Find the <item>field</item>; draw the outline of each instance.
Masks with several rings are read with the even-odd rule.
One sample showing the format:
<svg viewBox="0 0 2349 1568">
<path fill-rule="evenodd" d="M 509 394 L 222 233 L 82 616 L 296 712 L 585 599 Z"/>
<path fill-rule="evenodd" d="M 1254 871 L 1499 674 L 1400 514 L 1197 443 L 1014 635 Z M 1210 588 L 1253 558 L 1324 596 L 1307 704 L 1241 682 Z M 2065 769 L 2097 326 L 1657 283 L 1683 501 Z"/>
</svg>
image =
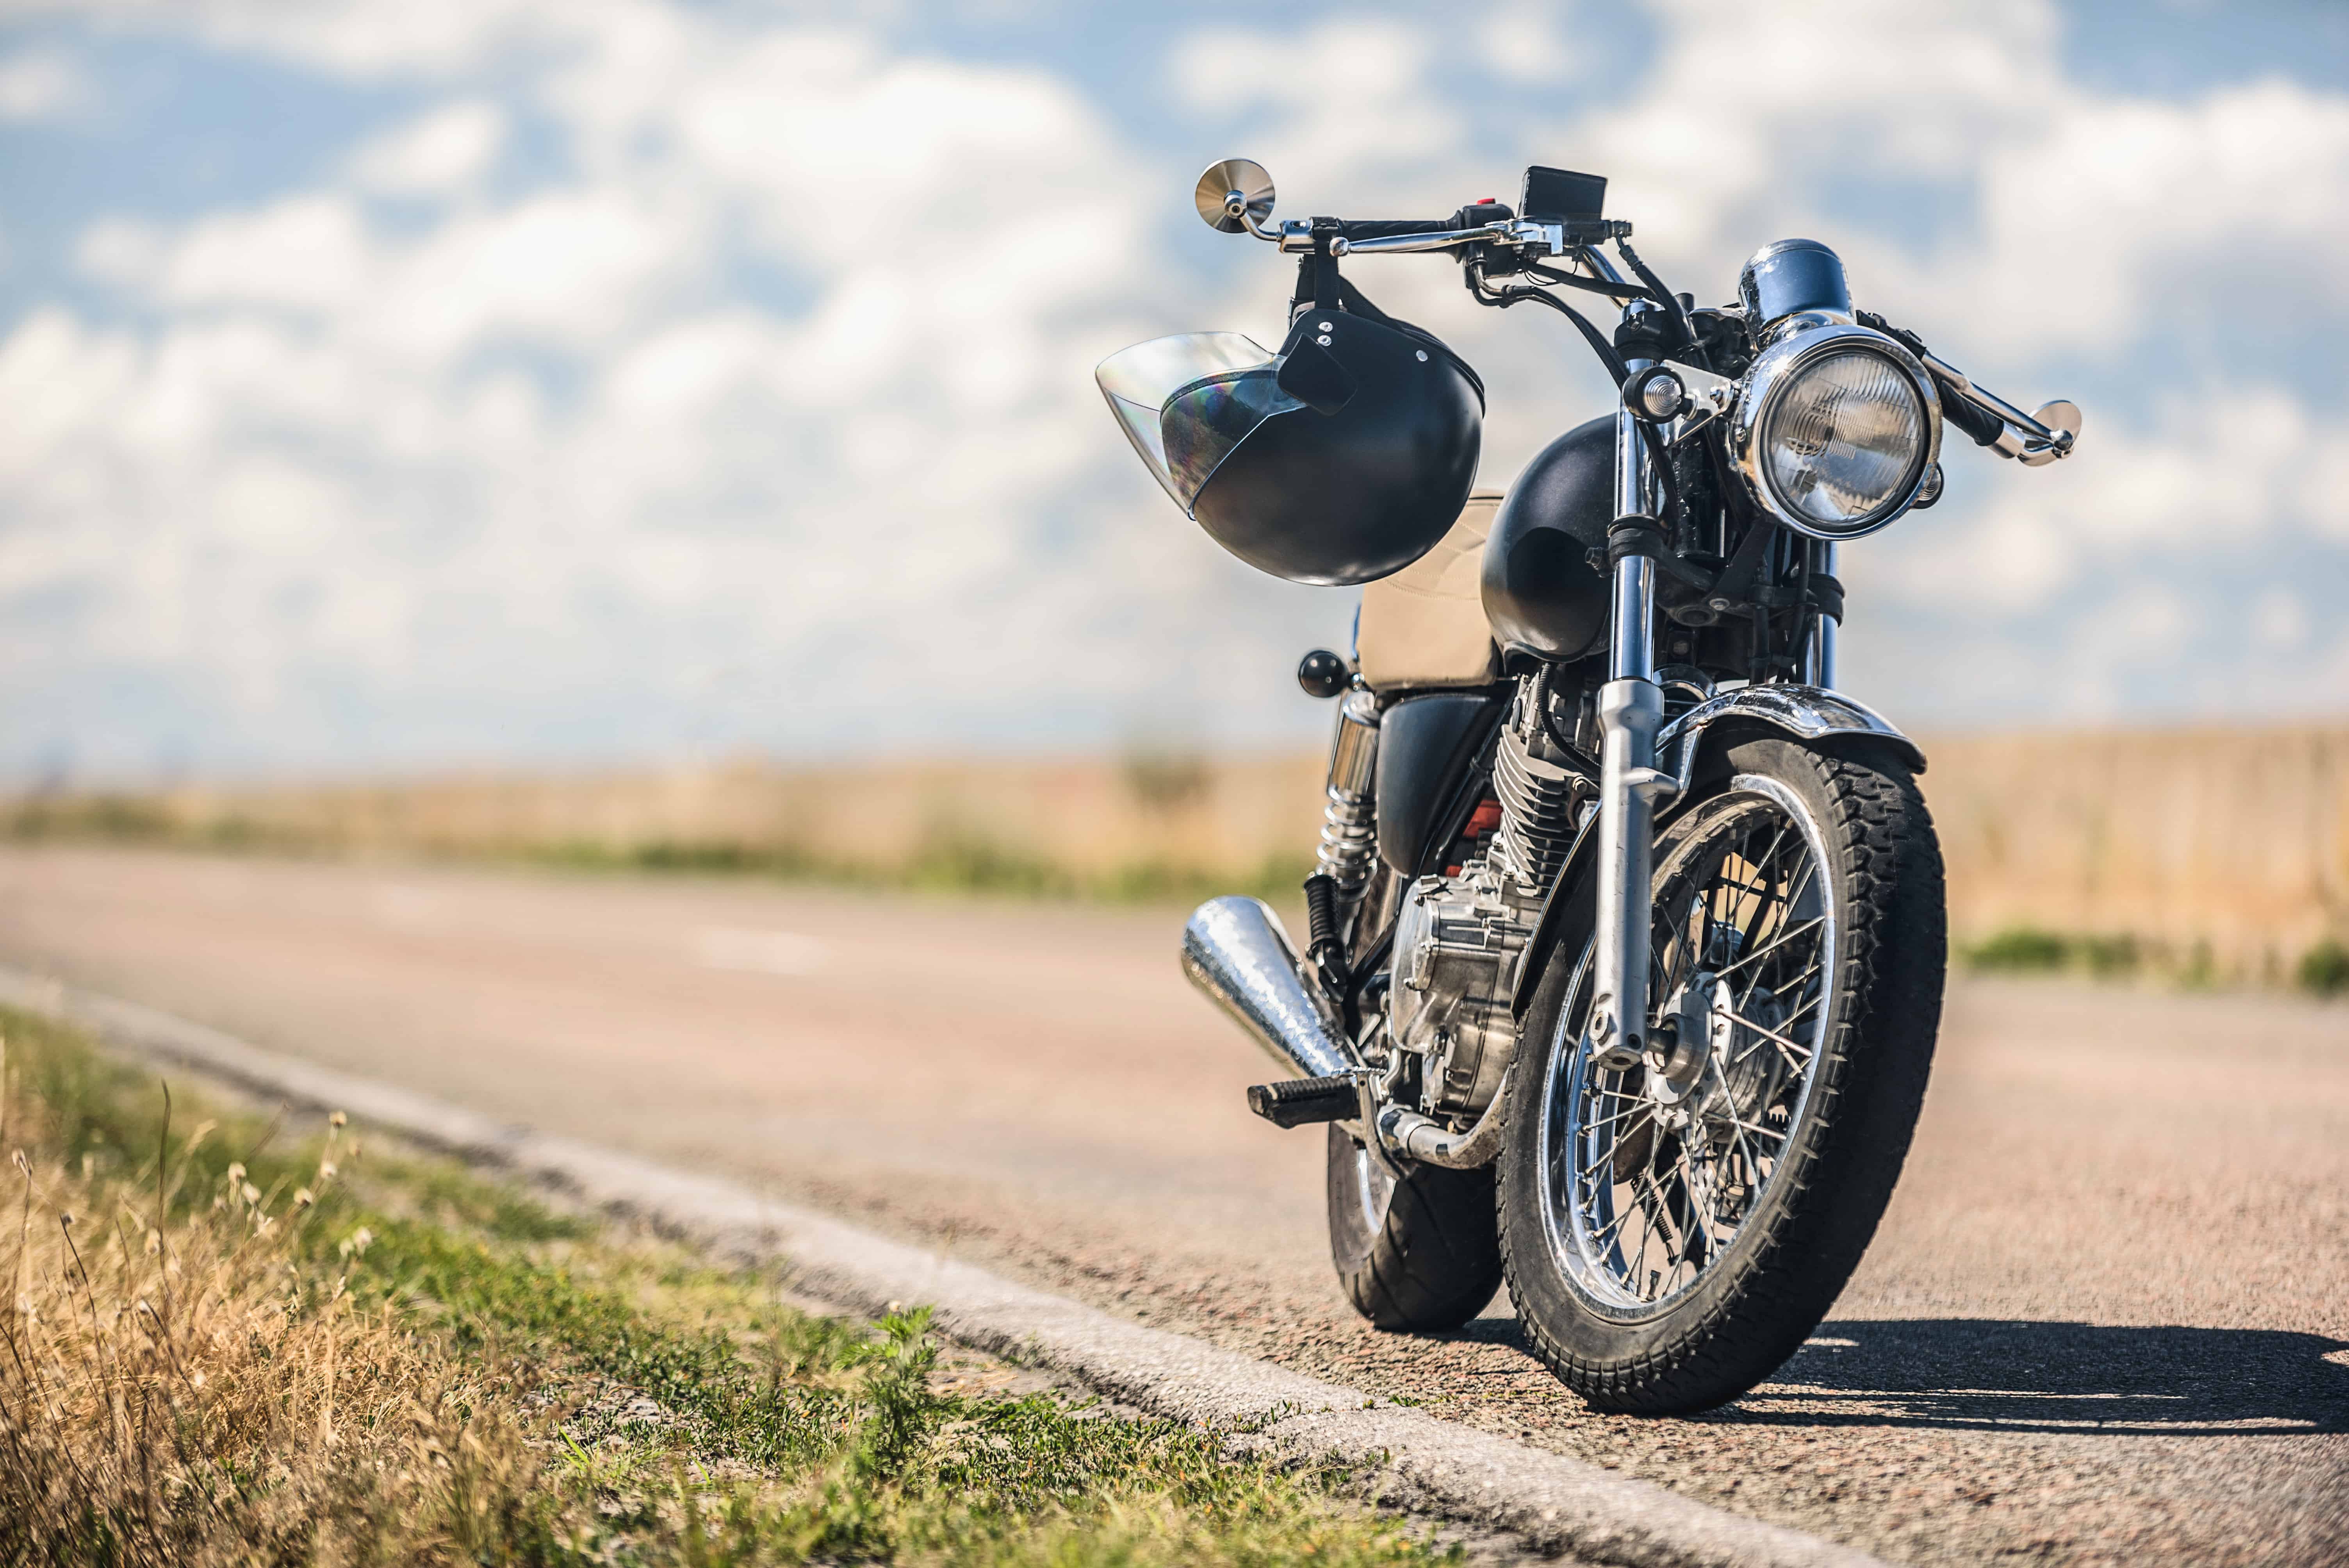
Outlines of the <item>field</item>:
<svg viewBox="0 0 2349 1568">
<path fill-rule="evenodd" d="M 89 836 L 352 856 L 488 858 L 595 868 L 733 870 L 887 884 L 1055 896 L 1174 900 L 1222 890 L 1293 894 L 1319 832 L 1320 758 L 1306 752 L 904 761 L 791 769 L 762 762 L 570 778 L 483 775 L 381 782 L 32 794 L 0 807 L 0 830 L 20 840 Z M 2349 983 L 2349 727 L 1928 737 L 1925 788 L 1949 857 L 1953 931 L 1983 964 L 2011 967 L 2075 966 L 2110 975 L 2144 971 L 2191 984 L 2306 980 L 2322 991 Z"/>
</svg>

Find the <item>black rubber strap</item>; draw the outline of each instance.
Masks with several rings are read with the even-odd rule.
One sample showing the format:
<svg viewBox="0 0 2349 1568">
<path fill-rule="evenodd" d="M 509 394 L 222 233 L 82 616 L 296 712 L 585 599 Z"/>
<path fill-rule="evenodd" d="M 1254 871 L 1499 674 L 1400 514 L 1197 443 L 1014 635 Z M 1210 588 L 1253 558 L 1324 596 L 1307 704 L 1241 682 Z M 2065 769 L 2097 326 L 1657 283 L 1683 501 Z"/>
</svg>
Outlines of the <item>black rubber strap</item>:
<svg viewBox="0 0 2349 1568">
<path fill-rule="evenodd" d="M 1671 555 L 1661 526 L 1656 520 L 1641 516 L 1616 518 L 1609 525 L 1608 531 L 1608 561 L 1610 568 L 1627 558 L 1643 557 L 1661 562 Z"/>
<path fill-rule="evenodd" d="M 1809 575 L 1807 586 L 1809 599 L 1817 612 L 1840 623 L 1844 615 L 1845 598 L 1843 586 L 1838 579 L 1827 573 L 1814 570 Z"/>
</svg>

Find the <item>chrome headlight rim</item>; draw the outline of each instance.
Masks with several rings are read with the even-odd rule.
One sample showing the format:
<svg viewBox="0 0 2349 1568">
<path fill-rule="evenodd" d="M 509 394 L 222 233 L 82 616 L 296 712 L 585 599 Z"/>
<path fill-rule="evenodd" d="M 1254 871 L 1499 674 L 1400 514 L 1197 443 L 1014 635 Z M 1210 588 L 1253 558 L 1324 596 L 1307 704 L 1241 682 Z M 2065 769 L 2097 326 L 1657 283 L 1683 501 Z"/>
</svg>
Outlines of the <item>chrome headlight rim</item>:
<svg viewBox="0 0 2349 1568">
<path fill-rule="evenodd" d="M 1760 352 L 1743 379 L 1728 432 L 1733 464 L 1753 501 L 1775 521 L 1804 536 L 1834 543 L 1861 538 L 1887 527 L 1913 506 L 1939 459 L 1941 437 L 1940 400 L 1933 378 L 1913 354 L 1890 336 L 1861 325 L 1825 322 L 1779 335 Z M 1802 370 L 1828 355 L 1852 351 L 1874 354 L 1892 364 L 1912 387 L 1920 401 L 1925 433 L 1920 454 L 1902 485 L 1881 505 L 1843 525 L 1822 524 L 1782 499 L 1772 485 L 1759 436 L 1770 411 Z"/>
</svg>

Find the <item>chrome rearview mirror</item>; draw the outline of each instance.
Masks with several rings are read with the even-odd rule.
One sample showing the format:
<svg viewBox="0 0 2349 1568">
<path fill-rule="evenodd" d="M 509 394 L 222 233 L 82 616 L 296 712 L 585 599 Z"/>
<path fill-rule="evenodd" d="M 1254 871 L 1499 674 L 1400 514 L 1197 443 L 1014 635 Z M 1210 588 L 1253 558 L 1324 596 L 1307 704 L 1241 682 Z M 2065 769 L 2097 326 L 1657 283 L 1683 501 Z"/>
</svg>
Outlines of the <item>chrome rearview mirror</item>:
<svg viewBox="0 0 2349 1568">
<path fill-rule="evenodd" d="M 2076 405 L 2067 400 L 2057 400 L 2041 406 L 2033 411 L 2033 418 L 2040 424 L 2064 439 L 2058 444 L 2028 443 L 2016 459 L 2024 466 L 2044 466 L 2068 455 L 2081 430 L 2082 416 Z"/>
<path fill-rule="evenodd" d="M 1247 159 L 1232 159 L 1215 163 L 1201 175 L 1195 191 L 1195 203 L 1202 220 L 1222 232 L 1261 232 L 1261 226 L 1274 210 L 1275 190 L 1270 175 L 1262 166 Z"/>
</svg>

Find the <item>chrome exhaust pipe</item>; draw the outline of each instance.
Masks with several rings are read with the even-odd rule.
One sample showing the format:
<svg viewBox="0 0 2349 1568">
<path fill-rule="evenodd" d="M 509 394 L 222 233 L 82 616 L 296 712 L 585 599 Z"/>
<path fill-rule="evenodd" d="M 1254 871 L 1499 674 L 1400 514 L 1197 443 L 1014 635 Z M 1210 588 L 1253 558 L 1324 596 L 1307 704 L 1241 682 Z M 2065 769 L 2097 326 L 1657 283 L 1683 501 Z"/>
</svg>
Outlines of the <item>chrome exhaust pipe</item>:
<svg viewBox="0 0 2349 1568">
<path fill-rule="evenodd" d="M 1351 1074 L 1360 1065 L 1341 1031 L 1301 976 L 1299 957 L 1273 911 L 1258 899 L 1235 895 L 1214 899 L 1197 908 L 1184 930 L 1182 966 L 1194 985 L 1216 1003 L 1277 1060 L 1300 1078 Z"/>
</svg>

